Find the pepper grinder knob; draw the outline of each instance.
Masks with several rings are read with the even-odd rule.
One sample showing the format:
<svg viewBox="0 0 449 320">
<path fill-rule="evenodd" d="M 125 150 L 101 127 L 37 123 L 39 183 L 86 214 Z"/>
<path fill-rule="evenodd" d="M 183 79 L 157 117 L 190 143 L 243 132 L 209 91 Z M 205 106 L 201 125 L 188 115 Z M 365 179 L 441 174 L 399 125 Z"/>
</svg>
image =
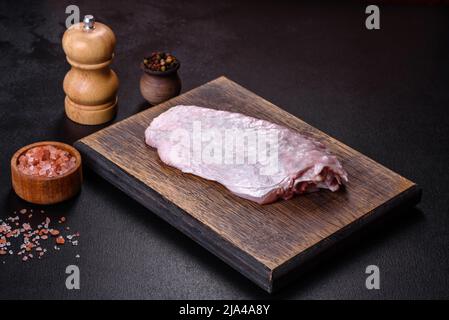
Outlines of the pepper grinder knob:
<svg viewBox="0 0 449 320">
<path fill-rule="evenodd" d="M 95 28 L 95 19 L 93 15 L 85 15 L 83 21 L 84 24 L 83 27 L 84 30 L 91 30 Z"/>
</svg>

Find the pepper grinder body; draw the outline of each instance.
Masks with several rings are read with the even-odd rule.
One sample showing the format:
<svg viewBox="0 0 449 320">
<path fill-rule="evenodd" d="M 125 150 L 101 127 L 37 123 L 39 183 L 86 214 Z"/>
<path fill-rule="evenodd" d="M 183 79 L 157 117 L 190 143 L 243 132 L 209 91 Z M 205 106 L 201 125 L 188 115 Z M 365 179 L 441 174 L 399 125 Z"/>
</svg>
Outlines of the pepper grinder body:
<svg viewBox="0 0 449 320">
<path fill-rule="evenodd" d="M 116 40 L 113 32 L 109 27 L 101 23 L 92 21 L 94 17 L 86 16 L 84 22 L 73 25 L 65 31 L 62 41 L 64 51 L 66 54 L 67 60 L 72 67 L 64 78 L 63 87 L 66 94 L 65 103 L 65 110 L 68 117 L 75 122 L 86 125 L 98 125 L 112 120 L 116 113 L 117 107 L 117 94 L 119 83 L 118 78 L 114 71 L 109 68 L 113 58 Z M 90 23 L 89 27 L 86 27 L 86 21 Z M 86 20 L 87 17 L 91 18 L 92 20 Z"/>
</svg>

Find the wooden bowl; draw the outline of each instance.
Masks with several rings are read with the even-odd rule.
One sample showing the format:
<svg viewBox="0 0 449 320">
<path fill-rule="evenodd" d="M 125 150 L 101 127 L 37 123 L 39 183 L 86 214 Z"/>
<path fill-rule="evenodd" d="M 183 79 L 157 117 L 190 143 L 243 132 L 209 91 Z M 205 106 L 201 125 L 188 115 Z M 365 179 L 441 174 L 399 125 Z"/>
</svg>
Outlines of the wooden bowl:
<svg viewBox="0 0 449 320">
<path fill-rule="evenodd" d="M 19 197 L 31 203 L 47 205 L 64 201 L 76 195 L 80 190 L 82 182 L 82 175 L 81 156 L 77 150 L 69 145 L 63 143 L 51 141 L 43 141 L 28 145 L 18 150 L 13 156 L 11 160 L 11 171 L 12 185 L 14 190 Z M 31 148 L 46 145 L 50 145 L 66 151 L 76 158 L 76 166 L 69 171 L 62 175 L 55 176 L 51 177 L 28 175 L 22 172 L 18 168 L 18 161 L 19 157 Z"/>
</svg>

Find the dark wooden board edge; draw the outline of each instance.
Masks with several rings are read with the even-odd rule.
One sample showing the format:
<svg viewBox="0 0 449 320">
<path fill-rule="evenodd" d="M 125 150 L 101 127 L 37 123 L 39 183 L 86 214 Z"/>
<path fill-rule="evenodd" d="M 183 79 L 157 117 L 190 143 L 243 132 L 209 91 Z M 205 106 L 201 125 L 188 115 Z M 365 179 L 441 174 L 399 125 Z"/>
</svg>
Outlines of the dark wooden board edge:
<svg viewBox="0 0 449 320">
<path fill-rule="evenodd" d="M 272 274 L 273 292 L 299 277 L 308 271 L 315 265 L 318 260 L 323 260 L 336 253 L 330 249 L 338 244 L 346 243 L 357 234 L 363 232 L 367 227 L 376 222 L 379 222 L 389 214 L 393 215 L 394 211 L 399 212 L 404 209 L 413 207 L 420 202 L 422 195 L 422 190 L 418 185 L 414 184 L 412 186 L 393 198 L 351 223 L 340 229 L 336 232 L 290 259 L 280 266 L 273 270 Z"/>
<path fill-rule="evenodd" d="M 81 141 L 77 141 L 74 145 L 83 157 L 83 162 L 89 166 L 98 174 L 126 194 L 141 204 L 174 227 L 176 228 L 255 283 L 263 289 L 271 293 L 272 289 L 272 271 L 262 263 L 225 239 L 208 227 L 197 220 L 180 208 L 167 200 L 161 195 L 136 178 L 130 175 L 99 153 Z"/>
<path fill-rule="evenodd" d="M 189 214 L 137 179 L 130 175 L 96 151 L 81 141 L 77 141 L 74 146 L 82 153 L 84 162 L 88 165 L 98 174 L 122 191 L 192 239 L 268 292 L 272 293 L 306 272 L 309 266 L 321 257 L 334 245 L 349 238 L 354 233 L 361 230 L 372 222 L 379 219 L 391 210 L 406 206 L 412 206 L 418 203 L 421 197 L 421 189 L 415 184 L 401 194 L 336 232 L 330 236 L 292 258 L 274 270 L 271 270 L 259 261 L 217 234 L 211 229 L 194 218 Z"/>
</svg>

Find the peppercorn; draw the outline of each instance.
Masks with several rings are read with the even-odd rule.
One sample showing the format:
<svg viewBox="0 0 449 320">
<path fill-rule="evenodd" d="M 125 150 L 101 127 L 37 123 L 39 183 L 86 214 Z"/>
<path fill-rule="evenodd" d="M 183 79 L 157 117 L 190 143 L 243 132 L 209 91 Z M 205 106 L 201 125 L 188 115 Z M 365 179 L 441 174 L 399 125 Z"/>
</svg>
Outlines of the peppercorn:
<svg viewBox="0 0 449 320">
<path fill-rule="evenodd" d="M 167 71 L 178 66 L 178 62 L 174 56 L 169 53 L 159 52 L 154 52 L 148 57 L 144 57 L 143 62 L 145 68 L 147 68 L 152 71 L 158 71 L 162 72 Z"/>
</svg>

